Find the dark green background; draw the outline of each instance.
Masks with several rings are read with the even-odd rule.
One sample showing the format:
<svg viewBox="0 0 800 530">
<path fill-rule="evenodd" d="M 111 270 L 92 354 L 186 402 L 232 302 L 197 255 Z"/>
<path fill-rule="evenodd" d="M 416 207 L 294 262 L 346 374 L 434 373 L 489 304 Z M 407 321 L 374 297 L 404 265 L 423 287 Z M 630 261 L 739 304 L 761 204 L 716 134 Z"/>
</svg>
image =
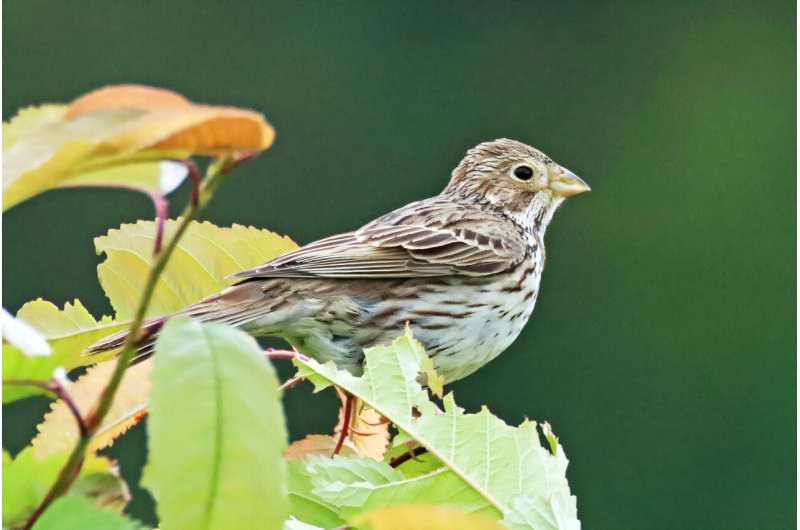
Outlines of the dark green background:
<svg viewBox="0 0 800 530">
<path fill-rule="evenodd" d="M 271 228 L 303 242 L 353 228 L 394 207 L 438 192 L 467 147 L 503 135 L 537 145 L 588 181 L 595 190 L 564 205 L 547 235 L 548 261 L 537 311 L 519 340 L 499 360 L 453 387 L 460 402 L 473 411 L 483 403 L 511 423 L 527 417 L 551 421 L 570 457 L 569 479 L 586 529 L 780 529 L 794 526 L 795 472 L 795 2 L 402 2 L 77 2 L 28 0 L 4 2 L 3 119 L 26 104 L 66 100 L 105 83 L 136 82 L 171 87 L 198 101 L 251 107 L 264 112 L 279 132 L 275 148 L 241 170 L 220 193 L 205 217 L 219 224 L 242 223 Z M 124 222 L 153 215 L 145 198 L 112 191 L 56 191 L 40 196 L 6 213 L 3 220 L 3 305 L 13 311 L 37 295 L 59 304 L 78 296 L 97 315 L 110 309 L 95 280 L 92 238 Z M 292 434 L 329 430 L 334 418 L 334 402 L 297 389 L 287 399 Z M 43 401 L 31 400 L 5 409 L 3 445 L 17 451 L 34 430 L 29 414 L 42 411 Z M 143 427 L 114 447 L 126 474 L 136 476 L 143 459 Z M 132 513 L 152 522 L 151 501 L 138 491 Z M 175 195 L 176 212 L 186 192 Z"/>
</svg>

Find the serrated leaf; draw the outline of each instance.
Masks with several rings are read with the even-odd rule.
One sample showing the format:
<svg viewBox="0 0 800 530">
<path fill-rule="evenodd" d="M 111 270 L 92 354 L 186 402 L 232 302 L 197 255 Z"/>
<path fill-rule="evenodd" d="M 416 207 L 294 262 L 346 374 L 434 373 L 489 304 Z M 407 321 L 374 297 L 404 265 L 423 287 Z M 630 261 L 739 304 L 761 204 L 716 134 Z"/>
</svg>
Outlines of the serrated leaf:
<svg viewBox="0 0 800 530">
<path fill-rule="evenodd" d="M 279 528 L 289 515 L 285 489 L 286 465 L 283 456 L 287 443 L 278 382 L 274 370 L 253 338 L 233 328 L 217 324 L 202 324 L 185 317 L 176 317 L 167 322 L 156 343 L 148 421 L 149 460 L 142 482 L 157 499 L 157 512 L 163 529 Z"/>
<path fill-rule="evenodd" d="M 556 492 L 551 498 L 538 497 L 534 498 L 522 496 L 512 500 L 511 509 L 503 520 L 505 526 L 510 530 L 580 530 L 581 524 L 574 515 L 577 511 L 575 497 Z"/>
<path fill-rule="evenodd" d="M 91 441 L 87 451 L 96 451 L 112 444 L 116 438 L 138 422 L 146 413 L 146 407 L 150 389 L 150 375 L 152 368 L 152 359 L 148 359 L 127 369 L 116 394 L 112 406 Z M 42 458 L 68 450 L 74 446 L 80 436 L 74 417 L 61 399 L 51 404 L 51 410 L 45 415 L 43 423 L 37 426 L 38 433 L 32 444 L 37 457 Z M 116 365 L 116 362 L 106 362 L 92 367 L 71 386 L 69 391 L 73 401 L 85 418 L 96 404 L 100 395 L 110 379 Z"/>
<path fill-rule="evenodd" d="M 391 468 L 388 464 L 365 458 L 337 457 L 333 459 L 313 456 L 305 460 L 305 472 L 314 486 L 312 493 L 329 505 L 336 506 L 341 517 L 350 519 L 362 513 L 387 506 L 410 504 L 437 504 L 453 506 L 467 512 L 484 512 L 496 519 L 499 515 L 478 492 L 466 486 L 457 475 L 445 467 L 439 467 L 435 471 L 408 479 L 401 471 Z"/>
<path fill-rule="evenodd" d="M 433 395 L 442 398 L 444 390 L 444 376 L 438 374 L 432 360 L 426 353 L 421 344 L 417 341 L 412 341 L 411 345 L 418 358 L 420 365 L 420 373 L 424 380 L 424 384 L 428 387 Z M 410 324 L 406 323 L 405 334 L 411 336 Z"/>
<path fill-rule="evenodd" d="M 77 299 L 60 309 L 52 303 L 37 299 L 22 306 L 17 314 L 17 318 L 34 328 L 46 338 L 52 350 L 52 355 L 32 358 L 24 355 L 21 350 L 9 344 L 3 344 L 2 356 L 3 360 L 2 373 L 3 380 L 25 380 L 46 381 L 51 378 L 55 369 L 62 366 L 68 370 L 87 363 L 101 361 L 109 356 L 96 356 L 90 359 L 81 355 L 82 351 L 91 344 L 114 332 L 124 329 L 128 324 L 114 322 L 108 317 L 102 317 L 98 322 Z M 42 389 L 32 386 L 3 385 L 3 403 L 46 392 Z"/>
<path fill-rule="evenodd" d="M 454 529 L 465 530 L 504 530 L 504 527 L 491 518 L 477 514 L 469 514 L 450 508 L 442 506 L 420 505 L 405 505 L 379 509 L 359 516 L 351 521 L 352 525 L 364 530 L 450 530 Z"/>
<path fill-rule="evenodd" d="M 101 88 L 77 99 L 69 105 L 50 105 L 25 109 L 3 126 L 3 209 L 8 208 L 48 189 L 64 185 L 67 181 L 88 173 L 111 167 L 172 159 L 183 159 L 195 154 L 214 156 L 264 151 L 274 141 L 274 131 L 260 113 L 236 108 L 195 104 L 178 94 L 167 90 L 137 85 L 120 85 Z M 111 184 L 120 184 L 112 178 Z"/>
<path fill-rule="evenodd" d="M 344 520 L 338 516 L 338 509 L 313 492 L 314 486 L 302 460 L 296 459 L 290 459 L 287 463 L 288 473 L 287 488 L 291 515 L 304 523 L 325 528 L 335 528 L 344 524 Z"/>
<path fill-rule="evenodd" d="M 291 239 L 267 231 L 240 225 L 224 228 L 205 222 L 191 224 L 159 279 L 148 312 L 148 316 L 158 316 L 173 313 L 229 286 L 226 276 L 265 262 L 298 247 Z M 143 285 L 153 257 L 152 251 L 156 230 L 153 221 L 140 221 L 134 224 L 124 224 L 118 229 L 110 230 L 107 235 L 95 238 L 97 254 L 106 253 L 107 259 L 97 267 L 100 282 L 116 312 L 116 320 L 131 319 L 139 301 L 139 291 Z M 177 221 L 170 220 L 165 223 L 164 239 L 171 238 L 177 227 Z"/>
<path fill-rule="evenodd" d="M 43 336 L 35 329 L 25 322 L 14 317 L 3 308 L 0 311 L 2 319 L 2 335 L 3 341 L 17 348 L 24 354 L 28 356 L 47 356 L 52 353 L 52 349 Z"/>
<path fill-rule="evenodd" d="M 395 424 L 401 433 L 400 440 L 413 439 L 439 461 L 441 467 L 429 473 L 410 477 L 384 463 L 339 458 L 332 460 L 309 458 L 307 467 L 317 494 L 331 504 L 342 506 L 342 515 L 351 516 L 355 512 L 408 502 L 443 503 L 468 511 L 483 510 L 499 519 L 513 512 L 512 503 L 522 495 L 532 500 L 535 506 L 555 498 L 572 500 L 572 504 L 562 503 L 561 521 L 565 524 L 579 524 L 566 478 L 567 459 L 559 445 L 554 453 L 541 446 L 535 423 L 528 421 L 517 427 L 511 427 L 484 408 L 477 414 L 468 414 L 456 405 L 452 393 L 445 397 L 443 411 L 431 402 L 417 380 L 421 367 L 414 343 L 408 332 L 390 345 L 366 349 L 364 375 L 357 377 L 329 363 L 322 365 L 313 360 L 296 360 L 300 374 L 308 377 L 318 390 L 333 384 L 362 400 Z M 449 497 L 436 499 L 441 492 L 450 493 Z M 555 437 L 548 437 L 548 443 L 552 444 Z"/>
<path fill-rule="evenodd" d="M 104 530 L 138 530 L 144 528 L 141 524 L 107 509 L 98 507 L 86 498 L 75 494 L 70 494 L 56 500 L 43 514 L 33 527 L 33 530 L 73 530 L 78 528 Z"/>
<path fill-rule="evenodd" d="M 26 520 L 35 507 L 39 504 L 53 483 L 68 457 L 68 453 L 62 453 L 43 459 L 36 458 L 31 447 L 27 447 L 3 468 L 2 509 L 4 527 L 15 526 Z M 107 458 L 90 455 L 86 460 L 73 487 L 79 490 L 85 487 L 96 493 L 97 497 L 106 501 L 110 498 L 118 499 L 126 497 L 127 489 L 119 477 L 113 462 Z M 104 477 L 110 480 L 103 482 L 104 488 L 100 492 L 96 487 L 88 488 L 87 480 L 97 487 L 97 477 Z"/>
</svg>

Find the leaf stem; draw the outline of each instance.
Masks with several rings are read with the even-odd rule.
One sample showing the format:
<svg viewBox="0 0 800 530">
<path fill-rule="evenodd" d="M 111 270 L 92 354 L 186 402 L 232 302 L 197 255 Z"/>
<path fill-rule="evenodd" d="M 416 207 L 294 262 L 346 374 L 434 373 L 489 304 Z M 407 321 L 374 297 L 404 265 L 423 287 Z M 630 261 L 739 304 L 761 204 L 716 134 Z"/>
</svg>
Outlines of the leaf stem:
<svg viewBox="0 0 800 530">
<path fill-rule="evenodd" d="M 289 389 L 293 387 L 297 384 L 305 380 L 306 378 L 302 376 L 295 376 L 285 381 L 280 387 L 280 392 L 285 392 Z"/>
<path fill-rule="evenodd" d="M 134 356 L 142 334 L 142 325 L 158 280 L 174 250 L 191 223 L 210 200 L 223 179 L 227 168 L 225 161 L 218 159 L 209 166 L 201 186 L 197 186 L 199 179 L 196 167 L 190 160 L 187 165 L 195 185 L 191 198 L 182 215 L 175 233 L 160 253 L 155 256 L 146 281 L 138 307 L 111 378 L 103 390 L 93 411 L 88 414 L 84 421 L 85 427 L 66 463 L 61 470 L 55 482 L 25 524 L 24 530 L 29 530 L 54 500 L 66 493 L 78 475 L 84 461 L 87 449 L 92 438 L 110 409 L 125 372 Z"/>
<path fill-rule="evenodd" d="M 74 417 L 78 425 L 80 436 L 87 436 L 87 429 L 85 421 L 67 388 L 58 380 L 54 378 L 47 381 L 22 379 L 18 380 L 14 379 L 1 381 L 3 385 L 18 386 L 33 386 L 38 387 L 46 391 L 51 392 L 64 402 Z"/>
</svg>

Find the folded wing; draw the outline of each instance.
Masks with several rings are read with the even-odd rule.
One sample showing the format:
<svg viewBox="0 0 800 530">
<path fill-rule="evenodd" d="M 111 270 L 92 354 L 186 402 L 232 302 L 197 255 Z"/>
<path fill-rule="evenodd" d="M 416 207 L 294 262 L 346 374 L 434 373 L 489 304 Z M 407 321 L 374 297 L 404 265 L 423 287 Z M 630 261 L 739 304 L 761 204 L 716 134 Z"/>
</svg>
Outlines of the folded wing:
<svg viewBox="0 0 800 530">
<path fill-rule="evenodd" d="M 437 197 L 408 205 L 377 219 L 358 230 L 329 237 L 312 243 L 260 266 L 234 275 L 242 279 L 281 277 L 379 278 L 463 275 L 486 275 L 498 273 L 510 268 L 522 261 L 527 253 L 524 235 L 517 225 L 497 213 L 457 203 L 447 198 Z"/>
</svg>

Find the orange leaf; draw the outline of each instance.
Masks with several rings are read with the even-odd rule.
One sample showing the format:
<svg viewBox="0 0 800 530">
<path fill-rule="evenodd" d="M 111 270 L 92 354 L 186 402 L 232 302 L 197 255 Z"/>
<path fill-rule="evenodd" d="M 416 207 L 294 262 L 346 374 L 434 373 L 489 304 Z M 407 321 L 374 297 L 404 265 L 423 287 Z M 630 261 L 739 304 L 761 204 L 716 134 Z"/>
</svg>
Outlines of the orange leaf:
<svg viewBox="0 0 800 530">
<path fill-rule="evenodd" d="M 138 85 L 119 85 L 101 88 L 78 98 L 68 105 L 50 105 L 23 110 L 8 123 L 3 123 L 3 209 L 8 208 L 48 189 L 62 186 L 89 172 L 100 172 L 91 179 L 94 185 L 103 185 L 102 170 L 120 166 L 171 159 L 184 159 L 194 155 L 240 158 L 260 152 L 270 147 L 276 134 L 260 112 L 225 106 L 213 106 L 193 103 L 181 95 L 168 90 Z M 115 179 L 113 184 L 118 187 L 121 183 Z"/>
<path fill-rule="evenodd" d="M 300 440 L 293 442 L 288 448 L 285 454 L 286 459 L 293 459 L 302 458 L 309 455 L 331 456 L 335 447 L 337 439 L 329 435 L 323 435 L 311 434 Z M 345 442 L 339 454 L 343 456 L 358 456 L 358 454 L 351 444 Z"/>
<path fill-rule="evenodd" d="M 363 401 L 355 398 L 354 412 L 351 416 L 350 426 L 347 438 L 351 441 L 359 456 L 371 458 L 378 461 L 382 461 L 390 439 L 389 426 L 389 421 L 373 409 L 366 407 Z M 337 394 L 341 403 L 338 422 L 335 428 L 335 436 L 337 439 L 342 428 L 345 402 L 344 394 L 337 388 Z"/>
<path fill-rule="evenodd" d="M 103 422 L 90 443 L 89 451 L 96 451 L 112 444 L 114 440 L 141 420 L 146 414 L 146 407 L 150 390 L 150 375 L 152 368 L 152 358 L 130 368 L 126 371 L 111 408 Z M 79 434 L 76 422 L 62 399 L 50 405 L 52 410 L 45 415 L 44 420 L 37 428 L 39 432 L 32 443 L 36 456 L 40 458 L 70 450 L 77 441 Z M 84 418 L 96 403 L 101 392 L 108 382 L 115 367 L 116 362 L 104 362 L 92 367 L 67 390 Z"/>
<path fill-rule="evenodd" d="M 156 110 L 191 106 L 191 102 L 181 95 L 171 90 L 132 84 L 123 84 L 104 87 L 97 89 L 75 99 L 69 106 L 65 116 L 66 120 L 72 120 L 81 115 L 86 113 L 118 108 L 130 108 L 144 110 Z"/>
</svg>

